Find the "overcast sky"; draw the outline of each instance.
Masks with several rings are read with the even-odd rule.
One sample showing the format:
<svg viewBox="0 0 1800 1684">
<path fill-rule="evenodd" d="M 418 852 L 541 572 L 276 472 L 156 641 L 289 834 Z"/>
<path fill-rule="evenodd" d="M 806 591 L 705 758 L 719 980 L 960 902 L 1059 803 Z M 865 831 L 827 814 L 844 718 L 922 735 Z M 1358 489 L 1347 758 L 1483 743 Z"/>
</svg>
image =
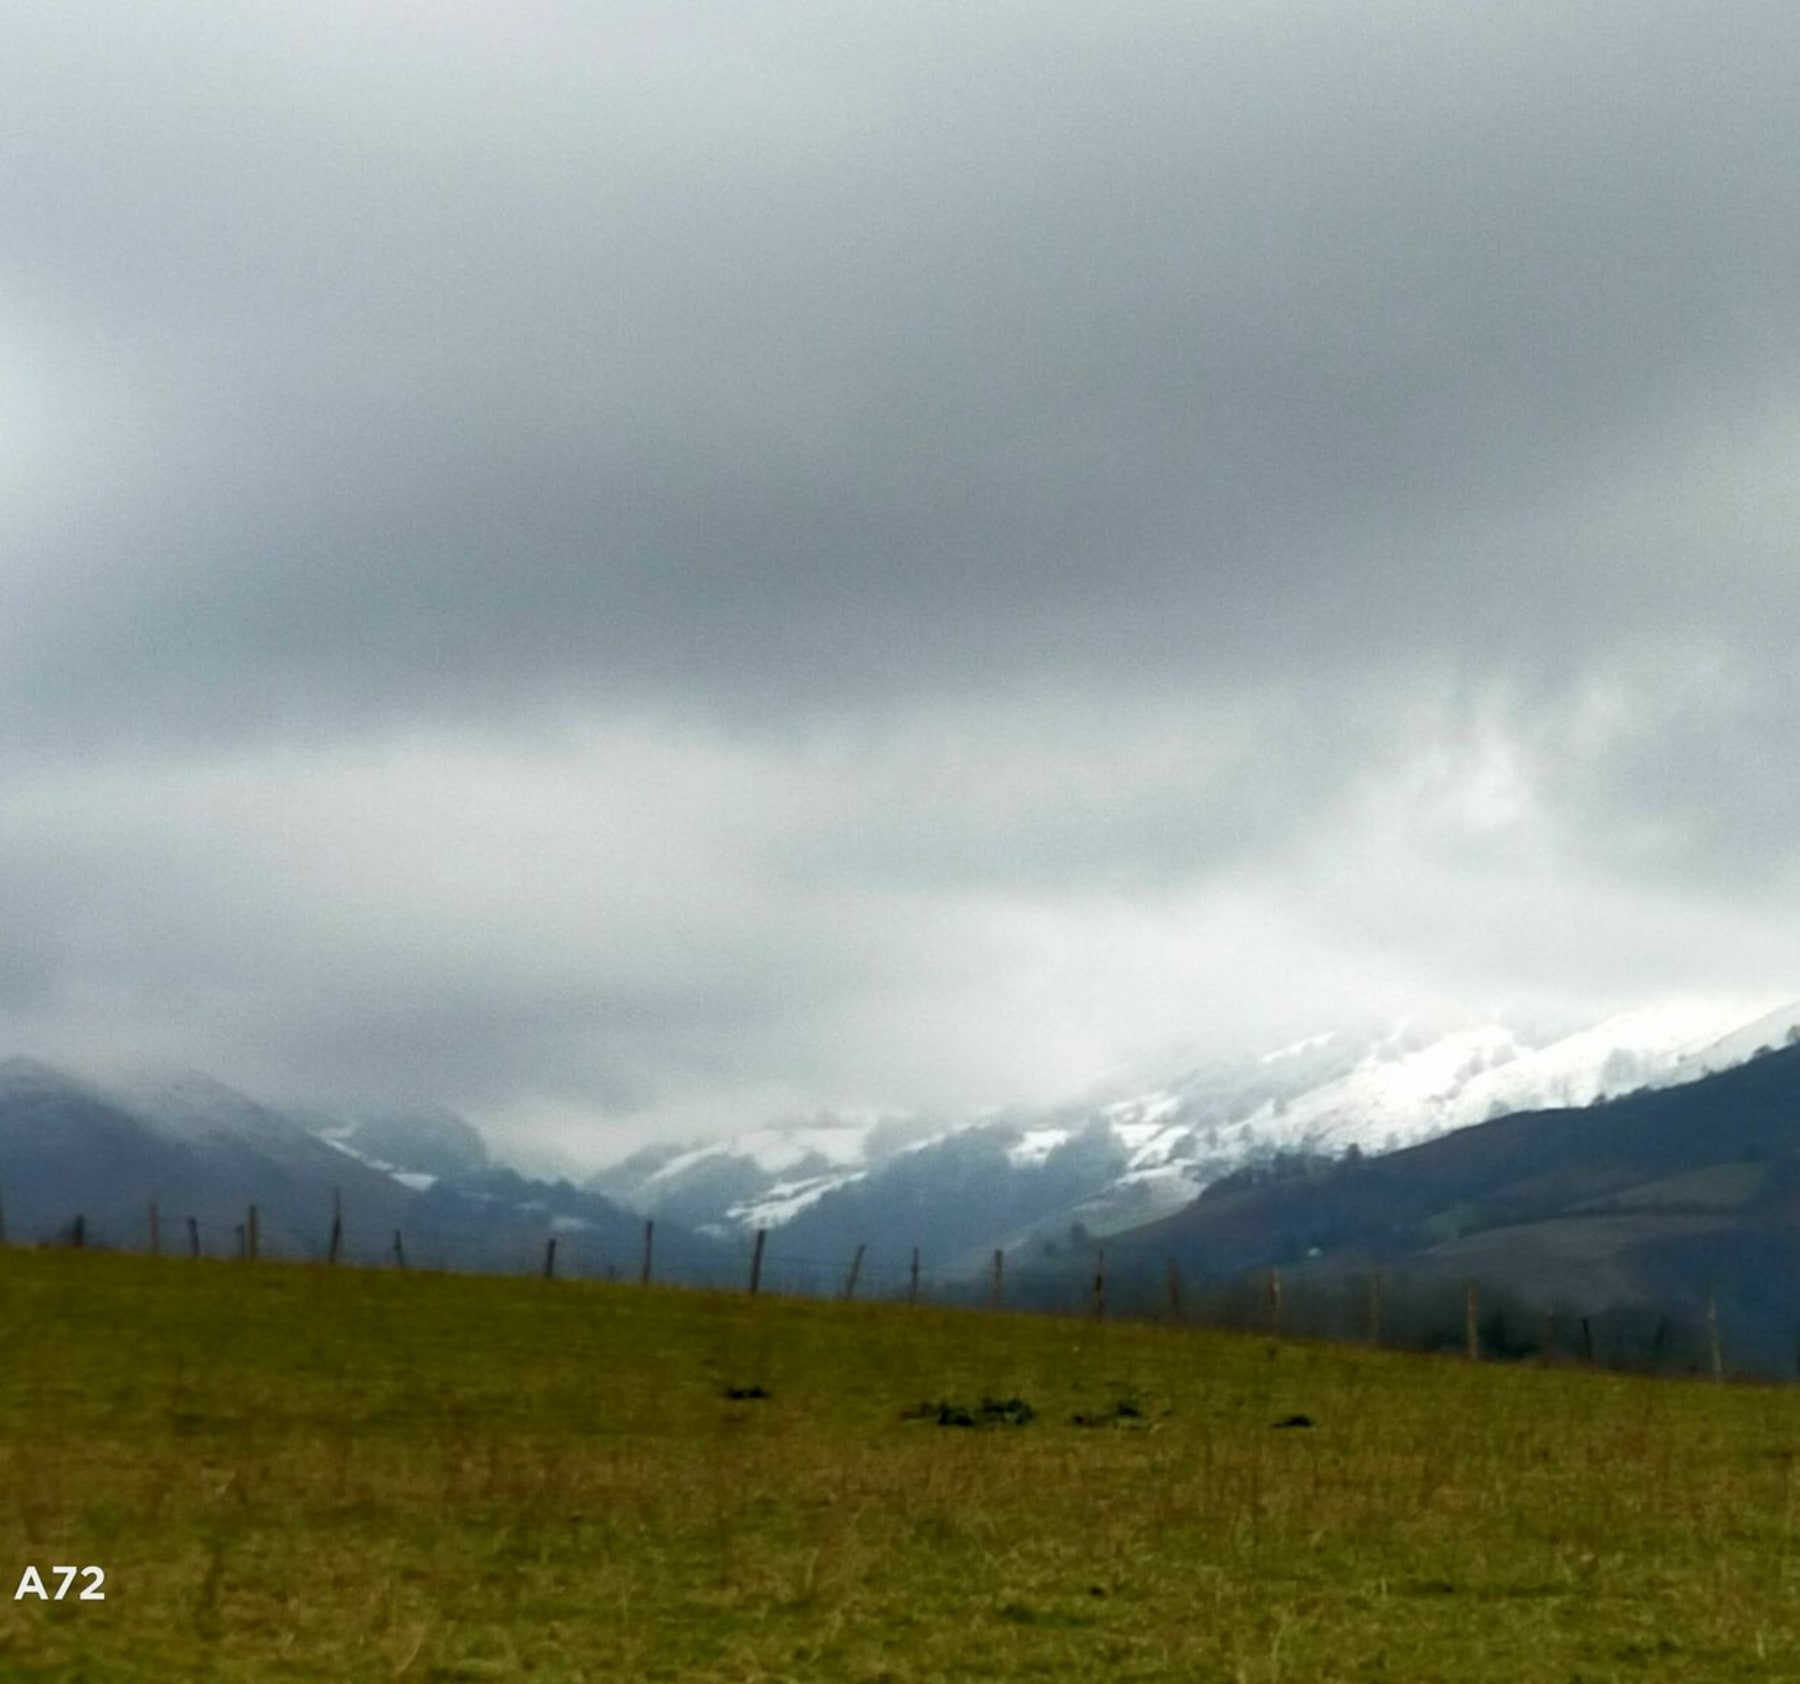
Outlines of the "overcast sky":
<svg viewBox="0 0 1800 1684">
<path fill-rule="evenodd" d="M 181 7 L 61 0 L 0 19 L 0 1052 L 192 1062 L 268 1096 L 451 1103 L 502 1138 L 557 1143 L 587 1158 L 826 1105 L 942 1109 L 1052 1100 L 1176 1046 L 1224 1050 L 1374 1012 L 1533 1005 L 1593 1013 L 1653 998 L 1800 992 L 1800 10 L 1789 0 L 1140 4 L 234 0 Z"/>
</svg>

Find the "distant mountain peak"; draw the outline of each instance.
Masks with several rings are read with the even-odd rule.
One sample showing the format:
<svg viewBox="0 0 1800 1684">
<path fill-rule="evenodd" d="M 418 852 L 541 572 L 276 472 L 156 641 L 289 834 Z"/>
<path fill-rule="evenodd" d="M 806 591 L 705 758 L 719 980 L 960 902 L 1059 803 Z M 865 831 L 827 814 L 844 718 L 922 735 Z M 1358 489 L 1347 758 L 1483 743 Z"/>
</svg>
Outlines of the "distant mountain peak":
<svg viewBox="0 0 1800 1684">
<path fill-rule="evenodd" d="M 405 1173 L 446 1176 L 478 1173 L 490 1167 L 491 1159 L 485 1141 L 477 1129 L 449 1108 L 429 1105 L 374 1113 L 341 1132 L 340 1142 L 360 1154 Z"/>
<path fill-rule="evenodd" d="M 1134 1085 L 1113 1074 L 1106 1089 L 1060 1108 L 913 1125 L 890 1138 L 856 1120 L 827 1115 L 785 1121 L 684 1149 L 645 1152 L 596 1176 L 590 1185 L 628 1205 L 726 1231 L 823 1224 L 834 1202 L 854 1197 L 862 1211 L 875 1208 L 886 1186 L 928 1182 L 933 1162 L 944 1163 L 945 1197 L 1004 1205 L 1013 1194 L 994 1178 L 1033 1177 L 1058 1154 L 1095 1131 L 1109 1149 L 1089 1158 L 1098 1179 L 1073 1203 L 1041 1212 L 1024 1226 L 1078 1222 L 1095 1235 L 1147 1221 L 1188 1203 L 1214 1180 L 1287 1154 L 1331 1155 L 1388 1151 L 1509 1112 L 1577 1107 L 1643 1086 L 1678 1082 L 1741 1062 L 1800 1024 L 1800 1003 L 1674 1001 L 1651 1003 L 1584 1026 L 1518 1017 L 1409 1018 L 1321 1030 L 1262 1053 L 1186 1064 L 1179 1072 Z M 970 1153 L 958 1142 L 992 1140 L 990 1154 Z"/>
</svg>

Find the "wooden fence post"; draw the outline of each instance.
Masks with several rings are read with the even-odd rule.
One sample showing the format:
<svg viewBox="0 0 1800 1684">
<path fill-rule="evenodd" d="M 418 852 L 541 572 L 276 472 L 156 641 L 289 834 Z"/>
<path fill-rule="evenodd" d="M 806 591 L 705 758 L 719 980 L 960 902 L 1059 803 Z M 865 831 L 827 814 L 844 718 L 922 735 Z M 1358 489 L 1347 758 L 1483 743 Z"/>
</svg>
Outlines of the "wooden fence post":
<svg viewBox="0 0 1800 1684">
<path fill-rule="evenodd" d="M 396 1266 L 402 1269 L 406 1268 L 406 1262 L 403 1241 L 402 1231 L 397 1227 L 394 1231 L 392 1251 L 395 1259 Z"/>
<path fill-rule="evenodd" d="M 644 1230 L 640 1276 L 640 1285 L 649 1285 L 652 1277 L 654 1230 L 654 1220 L 646 1219 Z"/>
<path fill-rule="evenodd" d="M 1469 1360 L 1476 1361 L 1480 1359 L 1480 1347 L 1478 1321 L 1479 1295 L 1477 1284 L 1472 1280 L 1465 1282 L 1464 1300 L 1466 1353 Z"/>
<path fill-rule="evenodd" d="M 1547 1367 L 1553 1365 L 1555 1358 L 1558 1328 L 1557 1314 L 1553 1308 L 1545 1311 L 1542 1357 L 1542 1364 Z"/>
<path fill-rule="evenodd" d="M 1168 1299 L 1171 1318 L 1177 1325 L 1183 1321 L 1183 1315 L 1179 1266 L 1175 1259 L 1171 1258 L 1167 1264 Z"/>
<path fill-rule="evenodd" d="M 1584 1316 L 1581 1320 L 1582 1351 L 1584 1364 L 1590 1368 L 1594 1365 L 1595 1357 L 1591 1326 L 1588 1318 Z"/>
<path fill-rule="evenodd" d="M 201 1252 L 198 1223 L 196 1217 L 189 1215 L 186 1219 L 186 1223 L 188 1232 L 190 1257 L 197 1260 L 200 1256 Z"/>
<path fill-rule="evenodd" d="M 1283 1316 L 1282 1287 L 1278 1268 L 1269 1267 L 1266 1278 L 1266 1300 L 1269 1331 L 1278 1337 L 1281 1333 Z"/>
<path fill-rule="evenodd" d="M 999 1309 L 1003 1301 L 1004 1275 L 1004 1253 L 1002 1249 L 996 1249 L 993 1256 L 989 1301 L 989 1309 Z"/>
<path fill-rule="evenodd" d="M 859 1243 L 856 1247 L 848 1271 L 842 1293 L 843 1300 L 847 1302 L 853 1300 L 866 1247 L 864 1243 Z"/>
<path fill-rule="evenodd" d="M 557 1238 L 553 1235 L 547 1239 L 543 1269 L 543 1279 L 550 1280 L 554 1278 Z"/>
<path fill-rule="evenodd" d="M 153 1256 L 160 1254 L 160 1225 L 157 1201 L 153 1199 L 148 1202 L 148 1253 Z"/>
<path fill-rule="evenodd" d="M 759 1293 L 766 1240 L 766 1230 L 759 1228 L 755 1235 L 748 1289 L 749 1295 L 755 1296 Z"/>
<path fill-rule="evenodd" d="M 334 1186 L 332 1207 L 333 1211 L 328 1254 L 328 1262 L 335 1266 L 340 1260 L 342 1252 L 343 1230 L 342 1218 L 341 1189 Z"/>
<path fill-rule="evenodd" d="M 911 1248 L 911 1256 L 907 1303 L 910 1308 L 916 1306 L 918 1300 L 920 1265 L 920 1251 L 916 1245 Z"/>
<path fill-rule="evenodd" d="M 248 1207 L 246 1229 L 246 1261 L 256 1262 L 259 1254 L 259 1230 L 258 1207 L 253 1203 Z"/>
<path fill-rule="evenodd" d="M 1716 1296 L 1716 1290 L 1709 1290 L 1706 1312 L 1711 1375 L 1716 1382 L 1724 1380 L 1724 1370 Z"/>
<path fill-rule="evenodd" d="M 83 1249 L 85 1245 L 85 1219 L 83 1214 L 79 1213 L 75 1216 L 71 1232 L 71 1244 L 74 1249 Z"/>
<path fill-rule="evenodd" d="M 1105 1255 L 1103 1249 L 1097 1251 L 1093 1287 L 1093 1312 L 1096 1318 L 1104 1318 L 1106 1311 L 1105 1286 Z"/>
<path fill-rule="evenodd" d="M 1371 1275 L 1369 1283 L 1369 1338 L 1371 1346 L 1377 1348 L 1381 1346 L 1383 1334 L 1383 1276 L 1377 1271 Z"/>
</svg>

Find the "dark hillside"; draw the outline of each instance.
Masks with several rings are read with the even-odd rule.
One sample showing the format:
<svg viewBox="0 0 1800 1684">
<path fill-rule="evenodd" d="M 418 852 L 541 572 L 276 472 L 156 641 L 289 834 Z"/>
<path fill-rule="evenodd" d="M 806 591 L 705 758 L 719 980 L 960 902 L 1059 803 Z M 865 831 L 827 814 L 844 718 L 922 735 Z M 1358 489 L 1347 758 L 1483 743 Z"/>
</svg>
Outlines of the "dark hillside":
<svg viewBox="0 0 1800 1684">
<path fill-rule="evenodd" d="M 1629 1304 L 1693 1315 L 1712 1291 L 1735 1319 L 1740 1347 L 1790 1367 L 1794 1359 L 1792 1285 L 1800 1278 L 1800 1050 L 1791 1046 L 1690 1084 L 1638 1093 L 1582 1110 L 1526 1113 L 1470 1127 L 1388 1156 L 1308 1165 L 1303 1173 L 1219 1187 L 1175 1215 L 1108 1242 L 1118 1269 L 1147 1275 L 1171 1258 L 1195 1278 L 1221 1278 L 1279 1265 L 1297 1282 L 1342 1284 L 1377 1269 L 1400 1276 L 1473 1278 L 1512 1288 L 1534 1300 L 1596 1312 Z"/>
<path fill-rule="evenodd" d="M 192 1217 L 205 1255 L 236 1256 L 250 1205 L 256 1205 L 261 1252 L 272 1258 L 323 1258 L 329 1252 L 333 1207 L 342 1209 L 344 1261 L 375 1263 L 395 1259 L 394 1234 L 401 1231 L 409 1260 L 433 1266 L 507 1272 L 542 1268 L 548 1239 L 557 1238 L 559 1270 L 566 1273 L 636 1273 L 641 1265 L 642 1221 L 602 1197 L 561 1184 L 534 1183 L 504 1168 L 480 1167 L 460 1175 L 398 1177 L 330 1144 L 293 1118 L 192 1071 L 115 1090 L 34 1060 L 15 1058 L 0 1065 L 0 1205 L 7 1237 L 19 1244 L 69 1240 L 78 1214 L 87 1246 L 140 1251 L 149 1243 L 149 1204 L 159 1206 L 162 1250 L 186 1252 Z M 661 1278 L 709 1280 L 720 1268 L 724 1250 L 666 1220 L 658 1225 L 657 1260 Z"/>
</svg>

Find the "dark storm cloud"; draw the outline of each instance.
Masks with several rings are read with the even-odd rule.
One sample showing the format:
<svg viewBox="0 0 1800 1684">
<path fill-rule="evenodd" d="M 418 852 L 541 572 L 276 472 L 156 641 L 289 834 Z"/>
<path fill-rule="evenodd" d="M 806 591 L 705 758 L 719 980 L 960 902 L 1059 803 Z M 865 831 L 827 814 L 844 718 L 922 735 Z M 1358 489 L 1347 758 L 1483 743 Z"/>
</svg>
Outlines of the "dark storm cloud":
<svg viewBox="0 0 1800 1684">
<path fill-rule="evenodd" d="M 1360 974 L 1472 980 L 1444 925 L 1463 895 L 1486 898 L 1475 981 L 1526 989 L 1562 963 L 1523 933 L 1522 906 L 1583 907 L 1582 991 L 1678 978 L 1699 926 L 1657 913 L 1659 892 L 1709 895 L 1733 930 L 1791 915 L 1795 469 L 1800 440 L 1800 19 L 1789 5 L 917 6 L 611 8 L 286 4 L 170 15 L 87 0 L 0 23 L 0 637 L 0 867 L 13 902 L 0 993 L 18 1035 L 215 1045 L 286 1082 L 327 1064 L 372 1093 L 436 1072 L 446 1097 L 489 1106 L 529 1092 L 615 1110 L 672 1092 L 870 1091 L 1008 1094 L 1053 1035 L 1107 1058 L 1135 1019 L 1272 1022 L 1286 993 L 1348 999 Z"/>
<path fill-rule="evenodd" d="M 1695 556 L 1541 547 L 1471 581 L 1462 549 L 1695 430 L 1752 421 L 1793 388 L 1800 247 L 1800 134 L 1786 81 L 1800 26 L 1773 5 L 1649 21 L 1631 10 L 1525 7 L 1479 16 L 1389 5 L 1357 12 L 1144 10 L 1104 27 L 1072 10 L 763 11 L 752 25 L 699 13 L 585 24 L 549 10 L 365 34 L 273 8 L 253 23 L 150 25 L 105 8 L 14 27 L 14 162 L 5 220 L 19 295 L 55 301 L 139 433 L 31 550 L 50 612 L 77 591 L 68 640 L 30 639 L 28 611 L 7 670 L 52 713 L 95 724 L 129 684 L 137 722 L 241 723 L 451 715 L 569 695 L 808 710 L 1049 671 L 1086 685 L 1447 652 L 1476 662 L 1559 633 L 1578 645 L 1676 607 L 1730 625 Z M 1549 590 L 1570 609 L 1554 629 L 1533 606 Z"/>
</svg>

